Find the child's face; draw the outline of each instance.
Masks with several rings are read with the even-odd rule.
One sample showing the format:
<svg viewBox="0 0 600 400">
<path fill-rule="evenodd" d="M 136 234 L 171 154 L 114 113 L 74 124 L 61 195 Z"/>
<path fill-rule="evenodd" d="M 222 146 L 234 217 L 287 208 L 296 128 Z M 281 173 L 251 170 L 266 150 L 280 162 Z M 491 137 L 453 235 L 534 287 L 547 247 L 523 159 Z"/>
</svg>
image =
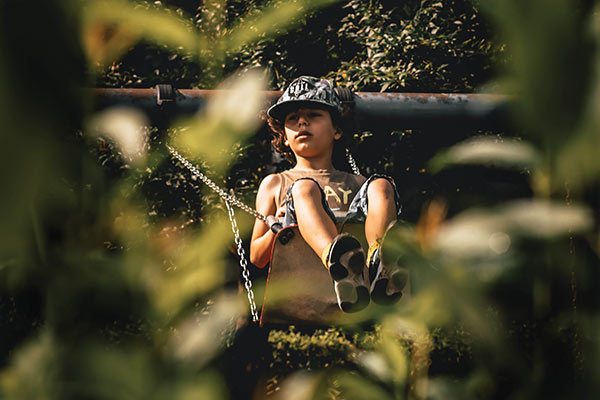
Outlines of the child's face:
<svg viewBox="0 0 600 400">
<path fill-rule="evenodd" d="M 284 123 L 286 138 L 286 143 L 291 149 L 297 157 L 311 158 L 332 152 L 334 141 L 340 139 L 342 135 L 334 125 L 330 113 L 325 110 L 317 108 L 300 108 L 286 115 Z"/>
</svg>

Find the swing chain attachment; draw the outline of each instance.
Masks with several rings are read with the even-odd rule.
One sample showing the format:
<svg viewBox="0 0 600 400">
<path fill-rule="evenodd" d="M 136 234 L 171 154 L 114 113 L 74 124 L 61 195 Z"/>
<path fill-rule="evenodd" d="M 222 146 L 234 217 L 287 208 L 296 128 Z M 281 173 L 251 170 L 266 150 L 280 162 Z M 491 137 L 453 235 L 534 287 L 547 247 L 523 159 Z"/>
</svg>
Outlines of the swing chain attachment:
<svg viewBox="0 0 600 400">
<path fill-rule="evenodd" d="M 186 167 L 194 175 L 201 179 L 201 181 L 214 191 L 226 202 L 228 202 L 236 206 L 260 220 L 267 223 L 267 218 L 255 210 L 243 203 L 231 194 L 227 193 L 218 186 L 208 177 L 198 170 L 194 165 L 181 155 L 171 146 L 166 146 L 170 153 Z"/>
<path fill-rule="evenodd" d="M 233 208 L 226 199 L 225 204 L 227 208 L 229 217 L 237 248 L 237 252 L 244 281 L 244 285 L 247 292 L 247 295 L 250 306 L 250 310 L 253 322 L 258 322 L 259 318 L 257 310 L 249 271 L 244 249 L 235 217 Z"/>
<path fill-rule="evenodd" d="M 346 157 L 349 164 L 352 170 L 355 175 L 360 175 L 360 171 L 353 157 L 348 148 L 345 148 Z"/>
</svg>

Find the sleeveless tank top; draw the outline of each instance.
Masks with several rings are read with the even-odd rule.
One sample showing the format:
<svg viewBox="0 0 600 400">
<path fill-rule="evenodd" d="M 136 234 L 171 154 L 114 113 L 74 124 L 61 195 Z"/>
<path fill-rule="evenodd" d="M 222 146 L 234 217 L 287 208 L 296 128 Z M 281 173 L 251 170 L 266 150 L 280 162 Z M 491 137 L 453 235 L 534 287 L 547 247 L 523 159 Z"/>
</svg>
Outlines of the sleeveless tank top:
<svg viewBox="0 0 600 400">
<path fill-rule="evenodd" d="M 333 170 L 290 170 L 279 173 L 281 180 L 281 185 L 279 190 L 278 203 L 281 208 L 285 203 L 287 192 L 292 183 L 301 178 L 309 177 L 315 180 L 323 190 L 328 204 L 332 211 L 347 211 L 354 197 L 366 180 L 363 176 L 351 174 L 343 171 Z"/>
</svg>

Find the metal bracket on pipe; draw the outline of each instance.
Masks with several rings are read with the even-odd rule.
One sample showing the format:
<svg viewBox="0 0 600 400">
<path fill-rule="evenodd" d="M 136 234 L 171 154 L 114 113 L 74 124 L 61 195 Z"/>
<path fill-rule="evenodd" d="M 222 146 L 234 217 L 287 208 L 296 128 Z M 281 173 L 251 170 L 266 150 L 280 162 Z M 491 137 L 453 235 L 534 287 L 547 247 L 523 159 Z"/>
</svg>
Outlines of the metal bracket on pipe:
<svg viewBox="0 0 600 400">
<path fill-rule="evenodd" d="M 170 84 L 157 84 L 155 87 L 156 93 L 156 97 L 157 105 L 161 105 L 166 102 L 172 102 L 176 101 L 178 97 L 183 95 L 179 91 Z"/>
<path fill-rule="evenodd" d="M 354 106 L 355 102 L 354 101 L 354 94 L 349 88 L 343 87 L 335 87 L 335 91 L 338 96 L 343 104 L 349 104 L 350 106 Z"/>
</svg>

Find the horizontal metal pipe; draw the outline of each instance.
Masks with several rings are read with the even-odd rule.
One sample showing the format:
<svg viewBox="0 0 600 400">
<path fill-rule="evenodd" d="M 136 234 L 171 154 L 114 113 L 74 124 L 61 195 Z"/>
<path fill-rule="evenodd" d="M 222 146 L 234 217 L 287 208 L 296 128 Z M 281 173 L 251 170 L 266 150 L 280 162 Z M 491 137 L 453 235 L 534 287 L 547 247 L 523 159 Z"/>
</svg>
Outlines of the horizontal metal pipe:
<svg viewBox="0 0 600 400">
<path fill-rule="evenodd" d="M 353 94 L 355 116 L 362 128 L 367 129 L 372 125 L 389 127 L 393 129 L 407 129 L 437 127 L 453 127 L 483 129 L 502 129 L 509 124 L 509 109 L 511 101 L 508 96 L 485 94 L 445 94 L 423 93 L 383 93 L 359 92 Z M 175 90 L 163 84 L 161 88 L 143 89 L 91 89 L 95 100 L 95 109 L 99 110 L 113 106 L 130 106 L 142 109 L 153 122 L 159 119 L 170 119 L 174 117 L 193 114 L 203 107 L 208 98 L 215 94 L 216 90 L 186 89 Z M 282 93 L 279 91 L 264 91 L 269 104 L 273 104 Z"/>
</svg>

